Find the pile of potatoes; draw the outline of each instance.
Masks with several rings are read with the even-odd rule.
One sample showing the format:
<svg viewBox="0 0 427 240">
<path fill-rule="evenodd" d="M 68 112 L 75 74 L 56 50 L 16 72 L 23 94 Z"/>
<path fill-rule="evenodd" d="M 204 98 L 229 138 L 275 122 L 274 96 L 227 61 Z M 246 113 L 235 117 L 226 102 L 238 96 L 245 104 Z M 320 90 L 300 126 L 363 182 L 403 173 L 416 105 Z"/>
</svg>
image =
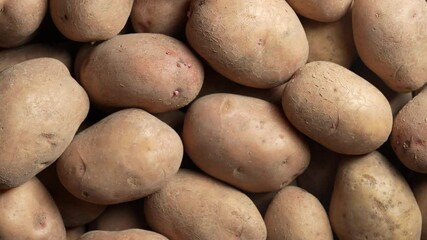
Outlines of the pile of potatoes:
<svg viewBox="0 0 427 240">
<path fill-rule="evenodd" d="M 0 240 L 205 240 L 239 239 L 346 240 L 427 240 L 427 91 L 423 87 L 427 82 L 427 0 L 262 0 L 19 0 L 0 0 Z"/>
</svg>

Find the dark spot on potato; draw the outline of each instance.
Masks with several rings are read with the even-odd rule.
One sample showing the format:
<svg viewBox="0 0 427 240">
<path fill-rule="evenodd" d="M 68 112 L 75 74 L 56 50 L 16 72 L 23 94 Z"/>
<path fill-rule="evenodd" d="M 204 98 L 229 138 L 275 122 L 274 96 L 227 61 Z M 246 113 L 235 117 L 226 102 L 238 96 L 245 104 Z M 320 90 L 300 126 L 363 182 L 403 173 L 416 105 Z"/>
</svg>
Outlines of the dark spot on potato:
<svg viewBox="0 0 427 240">
<path fill-rule="evenodd" d="M 46 221 L 47 217 L 46 218 L 46 213 L 42 212 L 38 212 L 40 213 L 36 213 L 34 217 L 34 227 L 37 229 L 42 229 L 46 227 L 47 225 Z"/>
<path fill-rule="evenodd" d="M 377 182 L 375 178 L 370 175 L 366 174 L 364 174 L 362 175 L 363 179 L 367 180 L 371 185 L 373 185 L 377 184 Z"/>
<path fill-rule="evenodd" d="M 234 169 L 233 172 L 233 176 L 238 177 L 240 177 L 242 174 L 242 168 L 240 167 L 238 167 Z"/>
<path fill-rule="evenodd" d="M 88 198 L 89 197 L 89 193 L 87 191 L 83 191 L 82 194 L 83 197 Z"/>
<path fill-rule="evenodd" d="M 51 161 L 43 161 L 39 163 L 37 163 L 37 164 L 40 169 L 44 169 L 45 168 L 49 165 L 50 165 Z"/>
<path fill-rule="evenodd" d="M 56 147 L 57 146 L 57 142 L 55 141 L 56 135 L 57 134 L 51 133 L 41 133 L 40 136 L 41 137 L 45 139 L 52 147 Z"/>
<path fill-rule="evenodd" d="M 288 180 L 283 181 L 280 186 L 280 188 L 282 188 L 286 186 L 290 183 L 290 182 L 289 178 Z"/>
<path fill-rule="evenodd" d="M 60 17 L 60 19 L 63 23 L 64 22 L 68 21 L 68 17 L 67 14 L 64 14 L 64 15 Z"/>
<path fill-rule="evenodd" d="M 199 4 L 197 5 L 201 6 L 205 4 L 206 2 L 206 0 L 200 0 Z"/>
</svg>

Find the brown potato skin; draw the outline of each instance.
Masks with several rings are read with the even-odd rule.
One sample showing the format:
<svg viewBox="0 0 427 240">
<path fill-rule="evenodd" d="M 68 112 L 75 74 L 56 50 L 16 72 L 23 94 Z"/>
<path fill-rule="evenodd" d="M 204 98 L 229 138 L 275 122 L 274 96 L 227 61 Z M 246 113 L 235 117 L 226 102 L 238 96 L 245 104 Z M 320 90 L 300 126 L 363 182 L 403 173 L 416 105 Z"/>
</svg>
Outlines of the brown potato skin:
<svg viewBox="0 0 427 240">
<path fill-rule="evenodd" d="M 56 0 L 54 1 L 49 1 L 50 14 L 55 25 L 62 34 L 73 41 L 84 42 L 91 42 L 109 39 L 117 35 L 124 27 L 130 14 L 132 8 L 133 0 L 93 0 L 89 1 L 71 0 Z"/>
<path fill-rule="evenodd" d="M 189 43 L 196 52 L 202 57 L 218 72 L 231 80 L 243 85 L 258 88 L 270 88 L 278 86 L 286 82 L 296 70 L 302 66 L 307 60 L 308 54 L 308 44 L 306 36 L 298 17 L 286 1 L 278 0 L 239 0 L 235 1 L 223 0 L 212 1 L 200 0 L 193 0 L 190 6 L 189 17 L 186 27 L 186 35 Z"/>
<path fill-rule="evenodd" d="M 343 18 L 350 8 L 353 0 L 303 0 L 305 1 L 297 0 L 287 0 L 290 6 L 294 9 L 296 13 L 303 16 L 320 22 L 332 22 L 337 21 L 342 18 Z"/>
<path fill-rule="evenodd" d="M 367 155 L 350 157 L 341 161 L 338 169 L 333 193 L 329 210 L 329 215 L 332 226 L 339 239 L 357 240 L 374 239 L 383 239 L 398 240 L 403 239 L 412 240 L 419 240 L 421 232 L 421 213 L 414 196 L 407 182 L 388 160 L 378 152 L 375 151 Z"/>
<path fill-rule="evenodd" d="M 264 220 L 267 226 L 268 240 L 293 239 L 305 239 L 328 240 L 333 240 L 333 236 L 327 213 L 318 199 L 308 192 L 301 188 L 294 186 L 287 186 L 278 192 L 268 207 Z"/>
<path fill-rule="evenodd" d="M 88 54 L 89 58 L 80 70 L 80 79 L 81 83 L 89 95 L 93 104 L 103 108 L 124 108 L 135 107 L 144 109 L 152 113 L 164 112 L 178 109 L 190 103 L 197 95 L 203 83 L 203 66 L 186 45 L 175 39 L 162 34 L 142 33 L 137 33 L 117 36 L 97 46 Z"/>
<path fill-rule="evenodd" d="M 287 185 L 306 169 L 310 160 L 309 149 L 301 135 L 287 121 L 280 108 L 266 101 L 255 98 L 232 94 L 212 94 L 201 98 L 192 103 L 185 116 L 182 136 L 186 152 L 197 166 L 208 174 L 243 190 L 251 192 L 267 192 L 277 190 Z"/>
<path fill-rule="evenodd" d="M 408 92 L 421 88 L 427 81 L 427 58 L 424 56 L 427 51 L 427 8 L 427 3 L 423 0 L 408 0 L 404 1 L 396 0 L 387 1 L 365 0 L 355 0 L 353 6 L 352 12 L 354 39 L 359 54 L 364 63 L 384 81 L 389 87 L 398 92 Z"/>
<path fill-rule="evenodd" d="M 29 239 L 34 240 L 66 240 L 66 231 L 59 212 L 53 200 L 40 181 L 36 177 L 21 185 L 15 188 L 7 190 L 0 190 L 0 239 L 5 240 Z"/>
<path fill-rule="evenodd" d="M 245 195 L 232 187 L 205 175 L 188 170 L 181 169 L 175 177 L 163 188 L 158 192 L 146 198 L 144 202 L 144 208 L 147 221 L 150 227 L 155 231 L 160 233 L 173 240 L 184 239 L 188 240 L 203 239 L 207 240 L 228 239 L 232 239 L 261 240 L 266 239 L 266 230 L 265 225 L 260 214 L 251 200 Z"/>
<path fill-rule="evenodd" d="M 22 0 L 18 1 L 14 0 L 0 0 L 0 48 L 10 48 L 20 46 L 30 41 L 35 34 L 47 12 L 48 6 L 48 0 Z"/>
<path fill-rule="evenodd" d="M 381 92 L 365 80 L 342 66 L 330 62 L 316 61 L 307 64 L 297 72 L 285 87 L 282 100 L 282 105 L 285 113 L 289 120 L 296 128 L 309 137 L 332 151 L 344 154 L 355 155 L 368 153 L 376 149 L 386 141 L 391 131 L 392 125 L 392 113 L 389 103 Z"/>
<path fill-rule="evenodd" d="M 167 240 L 169 239 L 165 237 L 160 234 L 150 231 L 139 229 L 127 229 L 129 230 L 117 231 L 90 231 L 81 236 L 78 240 L 133 240 Z"/>
<path fill-rule="evenodd" d="M 170 127 L 142 109 L 126 109 L 112 114 L 76 135 L 70 145 L 57 161 L 57 170 L 59 179 L 66 189 L 76 197 L 89 202 L 100 204 L 115 204 L 134 200 L 144 197 L 157 191 L 178 171 L 183 155 L 183 146 L 179 135 Z"/>
<path fill-rule="evenodd" d="M 15 65 L 0 72 L 0 189 L 10 188 L 18 186 L 31 178 L 51 164 L 64 152 L 65 148 L 69 145 L 79 126 L 87 115 L 89 107 L 89 99 L 82 87 L 73 79 L 65 65 L 58 60 L 51 58 L 39 58 L 26 61 Z"/>
</svg>

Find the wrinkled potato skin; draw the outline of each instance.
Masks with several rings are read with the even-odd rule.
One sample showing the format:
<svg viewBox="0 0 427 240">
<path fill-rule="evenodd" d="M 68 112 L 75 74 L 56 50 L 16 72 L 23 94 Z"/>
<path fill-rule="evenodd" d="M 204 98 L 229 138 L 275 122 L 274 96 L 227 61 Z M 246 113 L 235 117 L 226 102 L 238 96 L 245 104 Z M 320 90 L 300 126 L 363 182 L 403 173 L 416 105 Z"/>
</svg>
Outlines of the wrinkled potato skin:
<svg viewBox="0 0 427 240">
<path fill-rule="evenodd" d="M 348 11 L 353 1 L 354 0 L 303 0 L 305 1 L 297 0 L 286 0 L 289 4 L 295 11 L 297 13 L 305 17 L 321 22 L 332 22 L 337 21 L 343 17 Z"/>
<path fill-rule="evenodd" d="M 296 70 L 302 66 L 307 60 L 308 54 L 308 44 L 306 36 L 298 17 L 286 1 L 278 0 L 239 0 L 235 1 L 223 0 L 193 0 L 190 6 L 189 17 L 186 27 L 186 34 L 189 44 L 218 72 L 231 80 L 243 85 L 258 88 L 270 88 L 278 86 L 286 82 Z"/>
<path fill-rule="evenodd" d="M 140 229 L 127 229 L 129 230 L 117 231 L 92 231 L 88 232 L 80 237 L 79 240 L 135 240 L 167 240 L 169 239 L 157 233 Z"/>
<path fill-rule="evenodd" d="M 186 152 L 197 166 L 210 175 L 243 190 L 251 192 L 267 192 L 277 190 L 288 184 L 306 169 L 310 160 L 309 149 L 301 135 L 287 121 L 280 108 L 266 101 L 255 98 L 231 94 L 211 94 L 199 99 L 192 104 L 186 113 L 182 135 Z"/>
<path fill-rule="evenodd" d="M 268 236 L 267 240 L 296 239 L 333 240 L 333 236 L 327 213 L 318 199 L 306 191 L 296 186 L 287 186 L 278 192 L 268 208 L 264 218 L 267 228 Z"/>
<path fill-rule="evenodd" d="M 344 154 L 355 155 L 368 153 L 376 149 L 386 141 L 391 131 L 392 125 L 392 113 L 389 103 L 382 93 L 367 81 L 345 68 L 330 62 L 317 61 L 309 63 L 299 70 L 285 86 L 282 102 L 283 108 L 289 120 L 295 127 L 306 135 L 327 148 L 333 151 Z"/>
<path fill-rule="evenodd" d="M 203 239 L 208 240 L 227 239 L 266 240 L 266 228 L 262 218 L 256 207 L 250 199 L 244 194 L 233 188 L 205 175 L 187 170 L 181 169 L 175 177 L 163 188 L 158 192 L 146 198 L 144 202 L 144 208 L 147 222 L 153 230 L 162 234 L 172 240 L 184 239 L 189 240 Z"/>
<path fill-rule="evenodd" d="M 7 190 L 0 190 L 0 239 L 5 240 L 29 239 L 34 240 L 66 240 L 66 231 L 59 212 L 53 200 L 45 188 L 37 178 L 34 178 L 15 188 Z"/>
<path fill-rule="evenodd" d="M 399 240 L 403 239 L 412 240 L 419 240 L 421 232 L 421 213 L 414 196 L 407 182 L 388 160 L 378 152 L 375 151 L 369 154 L 361 156 L 357 156 L 342 160 L 338 169 L 329 211 L 329 215 L 332 226 L 339 239 L 357 240 L 374 239 L 380 239 Z"/>
<path fill-rule="evenodd" d="M 99 122 L 76 135 L 71 144 L 57 161 L 58 177 L 67 190 L 76 197 L 89 202 L 100 204 L 115 204 L 134 200 L 144 197 L 157 191 L 178 171 L 183 155 L 183 147 L 180 137 L 173 129 L 150 114 L 140 109 L 126 109 L 110 115 Z"/>
<path fill-rule="evenodd" d="M 55 161 L 70 143 L 79 126 L 87 115 L 89 107 L 89 99 L 82 87 L 72 78 L 66 66 L 58 60 L 50 58 L 39 58 L 20 63 L 8 68 L 0 73 L 0 189 L 15 187 L 27 181 Z"/>
<path fill-rule="evenodd" d="M 71 0 L 55 0 L 50 2 L 50 11 L 54 24 L 62 34 L 73 41 L 84 42 L 90 42 L 110 39 L 118 34 L 124 27 L 130 14 L 132 8 L 133 0 L 93 0 L 89 1 Z"/>
<path fill-rule="evenodd" d="M 352 12 L 354 37 L 356 46 L 359 54 L 364 63 L 384 81 L 389 87 L 398 92 L 407 92 L 415 90 L 422 87 L 427 81 L 427 58 L 424 56 L 427 51 L 427 5 L 425 0 L 408 0 L 404 1 L 398 0 L 385 1 L 369 0 L 355 0 L 353 6 Z"/>
<path fill-rule="evenodd" d="M 30 41 L 35 34 L 47 12 L 48 6 L 48 0 L 0 0 L 0 48 L 10 48 L 20 46 Z"/>
</svg>

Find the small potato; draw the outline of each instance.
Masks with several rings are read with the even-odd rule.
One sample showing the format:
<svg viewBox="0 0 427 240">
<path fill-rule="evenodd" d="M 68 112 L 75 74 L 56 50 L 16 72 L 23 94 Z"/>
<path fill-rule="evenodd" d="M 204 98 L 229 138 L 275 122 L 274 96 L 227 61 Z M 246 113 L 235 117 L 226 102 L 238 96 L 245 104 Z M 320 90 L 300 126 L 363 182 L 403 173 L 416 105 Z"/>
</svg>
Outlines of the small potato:
<svg viewBox="0 0 427 240">
<path fill-rule="evenodd" d="M 127 229 L 129 230 L 117 231 L 90 231 L 80 237 L 78 240 L 167 240 L 169 239 L 157 233 L 140 229 Z"/>
<path fill-rule="evenodd" d="M 333 151 L 344 154 L 355 155 L 368 153 L 378 148 L 388 139 L 392 126 L 392 113 L 389 103 L 382 93 L 367 81 L 342 66 L 330 62 L 316 61 L 307 64 L 295 73 L 292 79 L 286 84 L 282 100 L 283 109 L 290 122 L 303 133 L 320 144 Z"/>
<path fill-rule="evenodd" d="M 66 240 L 66 231 L 59 212 L 53 200 L 45 188 L 37 178 L 34 178 L 15 188 L 7 190 L 0 190 L 0 240 L 19 240 L 23 239 L 40 240 Z"/>
<path fill-rule="evenodd" d="M 30 41 L 35 34 L 47 12 L 48 8 L 48 0 L 0 0 L 0 48 L 10 48 L 20 46 Z"/>
<path fill-rule="evenodd" d="M 419 240 L 421 233 L 421 213 L 414 196 L 407 182 L 388 160 L 378 152 L 375 151 L 367 155 L 350 157 L 341 161 L 338 170 L 329 210 L 329 215 L 332 226 L 339 239 L 354 240 L 368 239 L 411 240 Z"/>
<path fill-rule="evenodd" d="M 264 218 L 267 228 L 268 240 L 299 239 L 333 240 L 333 236 L 327 213 L 317 198 L 299 187 L 293 186 L 288 186 L 278 192 L 270 204 Z"/>
<path fill-rule="evenodd" d="M 186 152 L 197 166 L 208 174 L 243 190 L 251 192 L 267 192 L 277 190 L 287 185 L 307 168 L 310 158 L 309 149 L 301 135 L 287 121 L 280 108 L 266 101 L 255 98 L 232 94 L 212 94 L 201 98 L 192 103 L 185 116 L 182 136 Z"/>
<path fill-rule="evenodd" d="M 88 113 L 89 105 L 89 99 L 82 87 L 73 79 L 65 65 L 58 60 L 51 58 L 37 58 L 20 63 L 8 68 L 0 73 L 0 189 L 16 187 L 28 180 L 47 167 L 59 157 L 70 143 L 78 128 Z"/>
<path fill-rule="evenodd" d="M 179 135 L 169 126 L 145 111 L 140 109 L 125 109 L 112 114 L 76 135 L 70 145 L 57 161 L 58 176 L 64 187 L 76 197 L 89 202 L 100 204 L 115 204 L 134 200 L 144 197 L 157 191 L 178 171 L 183 155 L 183 146 Z"/>
<path fill-rule="evenodd" d="M 353 0 L 303 0 L 305 1 L 297 0 L 286 0 L 297 13 L 303 16 L 320 22 L 332 22 L 337 21 L 343 17 L 348 11 L 352 4 Z"/>
<path fill-rule="evenodd" d="M 175 177 L 164 187 L 161 190 L 146 198 L 144 202 L 144 208 L 147 222 L 153 230 L 162 234 L 171 239 L 176 239 L 195 240 L 202 239 L 207 240 L 230 239 L 261 240 L 266 240 L 266 228 L 262 218 L 256 207 L 253 203 L 246 195 L 231 187 L 221 182 L 207 176 L 187 170 L 181 169 Z"/>
</svg>

